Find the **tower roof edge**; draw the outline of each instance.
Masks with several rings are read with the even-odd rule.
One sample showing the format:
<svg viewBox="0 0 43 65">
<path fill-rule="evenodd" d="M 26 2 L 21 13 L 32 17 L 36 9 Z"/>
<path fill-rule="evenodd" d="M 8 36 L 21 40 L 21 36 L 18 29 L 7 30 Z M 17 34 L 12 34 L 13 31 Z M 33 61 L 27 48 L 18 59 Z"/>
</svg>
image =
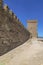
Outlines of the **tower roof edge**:
<svg viewBox="0 0 43 65">
<path fill-rule="evenodd" d="M 37 20 L 27 20 L 27 23 L 37 23 Z"/>
</svg>

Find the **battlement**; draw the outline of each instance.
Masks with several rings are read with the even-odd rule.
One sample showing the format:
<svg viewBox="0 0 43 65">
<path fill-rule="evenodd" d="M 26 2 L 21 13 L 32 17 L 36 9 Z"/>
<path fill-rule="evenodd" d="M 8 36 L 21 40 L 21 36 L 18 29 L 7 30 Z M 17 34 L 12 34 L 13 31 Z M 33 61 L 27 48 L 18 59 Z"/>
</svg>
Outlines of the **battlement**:
<svg viewBox="0 0 43 65">
<path fill-rule="evenodd" d="M 3 8 L 6 12 L 9 11 L 9 7 L 6 5 L 5 4 Z"/>
<path fill-rule="evenodd" d="M 8 13 L 10 16 L 12 18 L 20 23 L 21 23 L 18 18 L 12 11 L 12 9 L 11 11 L 7 5 L 4 5 L 3 7 L 4 11 Z"/>
<path fill-rule="evenodd" d="M 3 6 L 3 0 L 0 0 L 0 12 L 4 12 L 4 14 L 7 14 L 8 16 L 10 16 L 11 19 L 14 21 L 14 20 L 21 24 L 21 22 L 19 21 L 18 17 L 12 12 L 12 10 L 9 9 L 9 7 L 5 3 L 4 6 Z M 3 7 L 2 6 L 3 6 Z"/>
<path fill-rule="evenodd" d="M 37 20 L 28 20 L 27 23 L 37 23 Z"/>
</svg>

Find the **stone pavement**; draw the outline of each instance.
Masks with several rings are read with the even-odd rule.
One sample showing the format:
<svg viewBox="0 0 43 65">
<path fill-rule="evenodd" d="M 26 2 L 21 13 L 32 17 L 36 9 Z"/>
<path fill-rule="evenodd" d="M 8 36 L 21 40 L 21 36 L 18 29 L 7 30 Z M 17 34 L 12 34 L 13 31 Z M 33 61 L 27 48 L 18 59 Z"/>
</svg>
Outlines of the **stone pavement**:
<svg viewBox="0 0 43 65">
<path fill-rule="evenodd" d="M 16 48 L 11 51 L 0 57 L 0 63 L 3 63 L 5 65 L 43 65 L 43 42 L 39 41 L 35 38 L 31 39 L 26 42 L 22 45 Z"/>
</svg>

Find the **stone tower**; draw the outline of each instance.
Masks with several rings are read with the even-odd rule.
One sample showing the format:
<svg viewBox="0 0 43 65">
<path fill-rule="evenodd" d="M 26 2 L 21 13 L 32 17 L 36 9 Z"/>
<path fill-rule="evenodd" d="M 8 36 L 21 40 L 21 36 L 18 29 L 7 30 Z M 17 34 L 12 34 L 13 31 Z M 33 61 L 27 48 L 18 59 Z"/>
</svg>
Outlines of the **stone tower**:
<svg viewBox="0 0 43 65">
<path fill-rule="evenodd" d="M 28 20 L 27 23 L 27 28 L 31 35 L 31 37 L 37 37 L 37 21 L 35 20 Z"/>
</svg>

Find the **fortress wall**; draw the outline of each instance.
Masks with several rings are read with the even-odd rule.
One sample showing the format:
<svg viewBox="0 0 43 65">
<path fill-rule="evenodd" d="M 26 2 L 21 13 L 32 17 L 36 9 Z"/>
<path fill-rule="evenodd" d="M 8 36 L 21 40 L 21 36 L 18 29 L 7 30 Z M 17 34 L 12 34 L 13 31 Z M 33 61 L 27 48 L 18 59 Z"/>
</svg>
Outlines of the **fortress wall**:
<svg viewBox="0 0 43 65">
<path fill-rule="evenodd" d="M 12 9 L 11 11 L 7 5 L 4 5 L 3 9 L 6 14 L 14 21 L 15 21 L 19 24 L 22 24 L 17 16 L 12 12 Z M 22 25 L 22 26 L 23 26 L 24 25 Z"/>
</svg>

